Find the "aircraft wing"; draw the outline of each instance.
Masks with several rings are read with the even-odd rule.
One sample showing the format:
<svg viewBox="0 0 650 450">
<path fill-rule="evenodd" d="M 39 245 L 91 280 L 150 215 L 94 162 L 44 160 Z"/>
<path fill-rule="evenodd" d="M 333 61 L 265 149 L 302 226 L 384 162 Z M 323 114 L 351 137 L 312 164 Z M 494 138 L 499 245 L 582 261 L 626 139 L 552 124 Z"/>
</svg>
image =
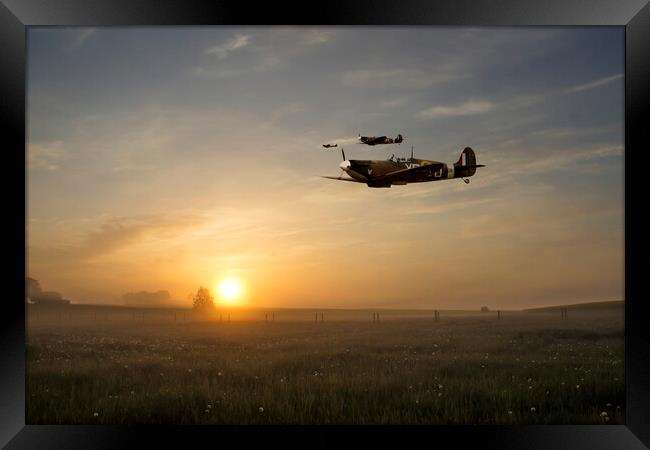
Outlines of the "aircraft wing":
<svg viewBox="0 0 650 450">
<path fill-rule="evenodd" d="M 386 175 L 379 177 L 373 179 L 373 181 L 391 181 L 397 178 L 399 178 L 405 175 L 416 174 L 429 174 L 427 173 L 440 170 L 444 167 L 444 163 L 432 163 L 416 167 L 404 169 L 392 172 Z"/>
<path fill-rule="evenodd" d="M 351 178 L 344 178 L 328 176 L 322 176 L 322 178 L 332 179 L 334 180 L 352 182 L 361 183 L 365 184 L 366 182 L 358 180 Z"/>
</svg>

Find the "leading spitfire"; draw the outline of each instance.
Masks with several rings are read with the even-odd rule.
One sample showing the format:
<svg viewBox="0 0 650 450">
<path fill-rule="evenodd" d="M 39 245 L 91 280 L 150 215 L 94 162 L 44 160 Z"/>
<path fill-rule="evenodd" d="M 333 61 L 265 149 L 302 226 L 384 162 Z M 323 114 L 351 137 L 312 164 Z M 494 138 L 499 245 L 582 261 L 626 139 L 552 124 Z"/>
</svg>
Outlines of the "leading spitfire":
<svg viewBox="0 0 650 450">
<path fill-rule="evenodd" d="M 469 183 L 469 178 L 476 173 L 476 169 L 485 166 L 476 164 L 476 157 L 474 152 L 470 147 L 466 147 L 462 152 L 458 161 L 450 164 L 429 160 L 414 158 L 412 148 L 410 158 L 396 158 L 392 156 L 386 160 L 346 160 L 344 150 L 342 149 L 343 162 L 338 166 L 352 178 L 332 177 L 322 177 L 330 179 L 367 184 L 367 186 L 376 188 L 424 182 L 462 178 L 465 183 Z"/>
</svg>

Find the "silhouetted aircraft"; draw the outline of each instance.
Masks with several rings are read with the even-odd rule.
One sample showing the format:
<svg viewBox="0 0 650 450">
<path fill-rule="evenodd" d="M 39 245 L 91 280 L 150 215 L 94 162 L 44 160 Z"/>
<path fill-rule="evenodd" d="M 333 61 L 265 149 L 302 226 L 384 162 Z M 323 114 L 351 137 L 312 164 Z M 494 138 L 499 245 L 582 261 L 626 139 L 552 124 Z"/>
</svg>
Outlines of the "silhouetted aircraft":
<svg viewBox="0 0 650 450">
<path fill-rule="evenodd" d="M 338 166 L 352 178 L 333 177 L 325 176 L 324 178 L 350 182 L 363 183 L 370 187 L 390 187 L 394 185 L 405 185 L 409 183 L 416 183 L 461 178 L 465 183 L 469 183 L 469 178 L 475 174 L 477 168 L 486 166 L 476 164 L 475 152 L 468 146 L 462 152 L 458 162 L 449 164 L 435 161 L 413 158 L 413 147 L 410 158 L 397 158 L 393 155 L 386 160 L 346 160 L 344 150 L 342 149 L 343 162 Z"/>
<path fill-rule="evenodd" d="M 359 137 L 360 143 L 370 145 L 372 146 L 380 144 L 395 144 L 393 143 L 400 144 L 404 139 L 400 133 L 396 138 L 388 138 L 385 136 L 373 137 L 361 136 L 359 133 Z"/>
<path fill-rule="evenodd" d="M 321 145 L 325 148 L 329 148 L 336 147 L 339 145 L 337 144 L 331 144 L 327 143 L 329 144 L 325 144 Z"/>
</svg>

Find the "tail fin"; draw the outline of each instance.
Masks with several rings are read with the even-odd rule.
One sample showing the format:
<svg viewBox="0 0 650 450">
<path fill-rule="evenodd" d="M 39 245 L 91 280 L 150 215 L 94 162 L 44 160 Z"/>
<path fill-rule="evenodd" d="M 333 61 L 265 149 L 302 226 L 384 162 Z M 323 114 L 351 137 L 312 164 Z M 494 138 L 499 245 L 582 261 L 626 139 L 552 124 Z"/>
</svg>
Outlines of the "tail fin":
<svg viewBox="0 0 650 450">
<path fill-rule="evenodd" d="M 476 164 L 476 157 L 474 152 L 472 148 L 466 147 L 462 152 L 460 157 L 456 165 L 458 170 L 464 174 L 464 176 L 471 176 L 475 174 L 477 167 L 483 167 Z"/>
<path fill-rule="evenodd" d="M 476 159 L 474 151 L 469 147 L 466 147 L 462 152 L 460 157 L 457 163 L 456 164 L 462 167 L 465 166 L 472 166 L 476 165 Z"/>
<path fill-rule="evenodd" d="M 403 142 L 403 138 L 401 134 L 398 134 L 398 135 L 395 140 L 395 143 L 399 143 Z"/>
</svg>

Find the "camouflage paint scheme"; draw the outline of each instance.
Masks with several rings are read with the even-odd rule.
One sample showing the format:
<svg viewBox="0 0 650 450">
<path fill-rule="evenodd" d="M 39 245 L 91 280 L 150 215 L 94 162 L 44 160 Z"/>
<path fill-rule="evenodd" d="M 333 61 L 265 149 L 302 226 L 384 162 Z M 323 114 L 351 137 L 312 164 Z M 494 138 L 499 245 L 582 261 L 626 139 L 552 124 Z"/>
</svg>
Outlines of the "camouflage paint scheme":
<svg viewBox="0 0 650 450">
<path fill-rule="evenodd" d="M 336 180 L 363 183 L 371 187 L 390 187 L 394 185 L 405 185 L 409 183 L 416 183 L 461 178 L 466 179 L 476 174 L 476 168 L 485 166 L 476 164 L 476 158 L 474 152 L 470 147 L 466 147 L 456 163 L 451 164 L 416 158 L 390 158 L 386 160 L 345 160 L 338 166 L 352 178 L 330 177 L 323 177 Z"/>
<path fill-rule="evenodd" d="M 396 138 L 392 139 L 385 136 L 375 137 L 359 136 L 360 143 L 369 145 L 388 144 L 400 143 L 403 142 L 403 138 L 400 133 Z"/>
</svg>

